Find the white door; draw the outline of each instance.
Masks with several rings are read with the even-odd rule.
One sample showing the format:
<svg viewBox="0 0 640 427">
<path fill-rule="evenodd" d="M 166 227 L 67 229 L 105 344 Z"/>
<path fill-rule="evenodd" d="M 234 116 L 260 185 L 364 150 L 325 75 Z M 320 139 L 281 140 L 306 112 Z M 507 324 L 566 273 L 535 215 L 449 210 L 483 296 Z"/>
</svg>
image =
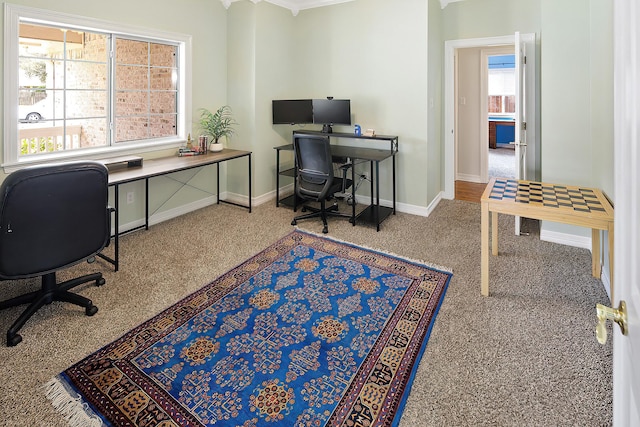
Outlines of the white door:
<svg viewBox="0 0 640 427">
<path fill-rule="evenodd" d="M 615 147 L 614 166 L 615 215 L 614 284 L 616 301 L 612 301 L 615 308 L 621 300 L 626 301 L 628 313 L 628 336 L 623 336 L 618 326 L 614 324 L 613 349 L 613 427 L 640 426 L 640 262 L 640 228 L 638 221 L 640 212 L 640 123 L 640 0 L 614 0 L 614 143 Z"/>
<path fill-rule="evenodd" d="M 526 171 L 527 167 L 526 114 L 526 89 L 525 85 L 526 81 L 526 54 L 525 45 L 520 37 L 520 33 L 516 31 L 515 36 L 515 130 L 514 134 L 516 179 L 523 180 L 527 179 Z M 520 216 L 515 216 L 515 234 L 520 236 L 521 224 L 521 220 Z"/>
</svg>

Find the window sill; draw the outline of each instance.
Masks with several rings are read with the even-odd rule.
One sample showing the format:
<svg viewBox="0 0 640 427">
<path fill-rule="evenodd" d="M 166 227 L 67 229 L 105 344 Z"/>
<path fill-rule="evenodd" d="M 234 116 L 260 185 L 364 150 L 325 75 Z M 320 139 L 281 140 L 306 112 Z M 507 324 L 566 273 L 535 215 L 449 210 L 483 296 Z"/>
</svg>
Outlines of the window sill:
<svg viewBox="0 0 640 427">
<path fill-rule="evenodd" d="M 83 160 L 100 160 L 128 155 L 139 155 L 144 157 L 153 153 L 161 151 L 175 150 L 184 145 L 185 140 L 181 139 L 172 139 L 165 142 L 151 144 L 131 144 L 121 147 L 106 147 L 102 149 L 80 150 L 63 153 L 53 153 L 49 155 L 39 155 L 34 157 L 22 159 L 14 163 L 5 163 L 1 165 L 6 174 L 10 173 L 28 166 L 59 162 Z"/>
</svg>

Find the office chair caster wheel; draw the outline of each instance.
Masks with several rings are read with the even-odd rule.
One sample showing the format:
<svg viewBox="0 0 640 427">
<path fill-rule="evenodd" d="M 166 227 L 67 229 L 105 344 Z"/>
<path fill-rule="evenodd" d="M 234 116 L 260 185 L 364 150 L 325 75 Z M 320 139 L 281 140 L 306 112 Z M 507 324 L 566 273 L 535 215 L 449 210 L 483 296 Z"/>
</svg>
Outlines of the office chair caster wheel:
<svg viewBox="0 0 640 427">
<path fill-rule="evenodd" d="M 97 279 L 95 284 L 97 285 L 95 286 L 101 286 L 105 284 L 106 282 L 106 280 L 105 279 L 101 277 L 102 278 Z"/>
<path fill-rule="evenodd" d="M 22 340 L 22 338 L 20 334 L 16 334 L 12 335 L 7 334 L 7 346 L 11 347 L 15 346 L 21 342 Z"/>
<path fill-rule="evenodd" d="M 98 307 L 92 304 L 85 308 L 85 313 L 87 316 L 91 316 L 95 315 L 98 311 Z"/>
<path fill-rule="evenodd" d="M 322 233 L 327 234 L 328 232 L 328 227 L 326 226 L 324 226 L 322 232 Z"/>
<path fill-rule="evenodd" d="M 291 225 L 293 226 L 297 225 L 297 221 L 295 219 L 291 221 Z"/>
<path fill-rule="evenodd" d="M 301 212 L 306 212 L 307 211 L 306 207 L 302 207 L 301 210 Z"/>
</svg>

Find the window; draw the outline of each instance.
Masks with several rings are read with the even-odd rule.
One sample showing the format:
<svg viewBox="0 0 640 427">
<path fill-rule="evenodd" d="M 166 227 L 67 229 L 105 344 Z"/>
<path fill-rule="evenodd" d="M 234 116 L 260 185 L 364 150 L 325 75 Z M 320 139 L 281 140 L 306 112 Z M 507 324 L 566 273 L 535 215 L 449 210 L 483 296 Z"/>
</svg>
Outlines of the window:
<svg viewBox="0 0 640 427">
<path fill-rule="evenodd" d="M 185 103 L 188 89 L 186 82 L 190 66 L 190 39 L 186 36 L 125 27 L 120 25 L 5 4 L 5 64 L 5 69 L 16 70 L 5 74 L 5 166 L 75 157 L 105 158 L 110 155 L 153 150 L 175 146 L 184 140 L 191 114 Z"/>
<path fill-rule="evenodd" d="M 493 55 L 488 58 L 489 71 L 488 74 L 488 114 L 512 116 L 515 112 L 515 55 Z"/>
</svg>

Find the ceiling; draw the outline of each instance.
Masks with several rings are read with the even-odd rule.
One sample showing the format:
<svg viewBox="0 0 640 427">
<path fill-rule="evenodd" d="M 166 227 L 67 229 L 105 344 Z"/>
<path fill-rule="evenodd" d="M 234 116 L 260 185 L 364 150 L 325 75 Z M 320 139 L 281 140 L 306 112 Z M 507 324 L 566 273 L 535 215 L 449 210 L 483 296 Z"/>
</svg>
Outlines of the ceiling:
<svg viewBox="0 0 640 427">
<path fill-rule="evenodd" d="M 349 2 L 355 0 L 264 0 L 270 3 L 289 9 L 295 17 L 298 13 L 298 12 L 302 10 L 337 4 Z M 241 1 L 239 0 L 221 0 L 225 8 L 229 8 L 230 4 L 236 1 Z M 263 0 L 250 0 L 255 4 Z"/>
</svg>

